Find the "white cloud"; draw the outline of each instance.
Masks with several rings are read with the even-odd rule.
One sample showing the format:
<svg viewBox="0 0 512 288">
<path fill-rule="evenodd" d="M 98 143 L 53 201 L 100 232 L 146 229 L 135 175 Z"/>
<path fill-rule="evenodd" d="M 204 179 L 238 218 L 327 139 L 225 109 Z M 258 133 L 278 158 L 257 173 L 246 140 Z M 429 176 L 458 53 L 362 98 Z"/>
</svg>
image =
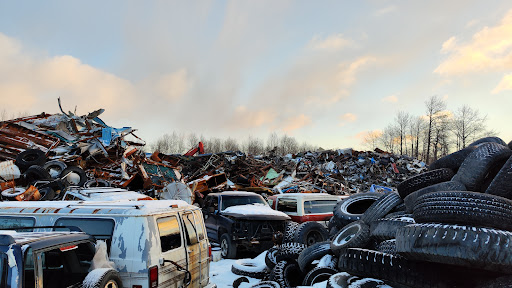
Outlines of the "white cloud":
<svg viewBox="0 0 512 288">
<path fill-rule="evenodd" d="M 311 124 L 312 121 L 310 117 L 303 114 L 299 114 L 301 115 L 294 116 L 288 119 L 284 122 L 284 126 L 282 130 L 285 132 L 290 132 L 304 127 Z"/>
<path fill-rule="evenodd" d="M 389 6 L 385 7 L 376 11 L 375 14 L 375 15 L 380 16 L 384 15 L 389 14 L 396 11 L 397 9 L 397 7 L 395 6 Z"/>
<path fill-rule="evenodd" d="M 258 128 L 266 124 L 272 123 L 276 116 L 275 112 L 271 111 L 267 109 L 255 109 L 251 107 L 250 109 L 245 106 L 239 106 L 235 108 L 234 112 L 230 121 L 231 127 L 236 128 L 241 128 L 245 129 L 250 128 Z"/>
<path fill-rule="evenodd" d="M 358 116 L 352 113 L 347 113 L 343 115 L 342 115 L 339 117 L 341 121 L 339 125 L 339 126 L 343 126 L 347 124 L 347 123 L 351 123 L 356 121 Z"/>
<path fill-rule="evenodd" d="M 496 94 L 506 90 L 512 90 L 512 74 L 507 74 L 502 78 L 500 82 L 492 91 L 493 94 Z"/>
<path fill-rule="evenodd" d="M 398 97 L 395 95 L 390 95 L 390 96 L 382 98 L 382 102 L 393 103 L 399 102 L 398 101 Z"/>
<path fill-rule="evenodd" d="M 312 49 L 319 50 L 324 50 L 335 51 L 340 50 L 346 47 L 350 46 L 354 44 L 352 40 L 344 38 L 342 34 L 336 34 L 334 35 L 330 35 L 324 39 L 320 38 L 322 37 L 316 36 L 310 41 L 309 45 Z"/>
</svg>

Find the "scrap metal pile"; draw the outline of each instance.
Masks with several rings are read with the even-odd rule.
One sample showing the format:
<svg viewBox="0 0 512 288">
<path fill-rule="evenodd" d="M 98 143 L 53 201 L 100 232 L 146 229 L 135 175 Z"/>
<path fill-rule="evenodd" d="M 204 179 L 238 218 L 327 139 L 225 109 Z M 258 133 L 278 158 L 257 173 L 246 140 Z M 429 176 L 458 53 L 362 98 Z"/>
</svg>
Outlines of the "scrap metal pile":
<svg viewBox="0 0 512 288">
<path fill-rule="evenodd" d="M 277 288 L 294 287 L 302 285 L 310 287 L 325 281 L 327 287 L 409 287 L 413 288 L 424 287 L 466 287 L 483 288 L 512 287 L 512 141 L 508 144 L 496 137 L 486 137 L 471 144 L 466 148 L 446 156 L 432 163 L 427 171 L 407 179 L 398 185 L 397 192 L 379 193 L 360 193 L 352 195 L 339 202 L 334 209 L 334 215 L 329 222 L 332 237 L 329 241 L 317 243 L 307 247 L 303 243 L 290 242 L 275 246 L 266 252 L 265 265 L 252 265 L 251 259 L 237 260 L 231 269 L 234 274 L 264 279 L 250 288 L 272 287 Z M 243 277 L 234 282 L 244 282 Z"/>
</svg>

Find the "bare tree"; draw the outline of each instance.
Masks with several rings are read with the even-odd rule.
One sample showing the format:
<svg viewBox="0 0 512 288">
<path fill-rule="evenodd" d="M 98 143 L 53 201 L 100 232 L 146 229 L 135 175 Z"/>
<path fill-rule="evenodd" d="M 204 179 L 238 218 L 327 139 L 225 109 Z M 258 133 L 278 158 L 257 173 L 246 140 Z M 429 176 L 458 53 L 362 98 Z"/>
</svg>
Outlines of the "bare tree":
<svg viewBox="0 0 512 288">
<path fill-rule="evenodd" d="M 425 159 L 426 163 L 429 163 L 432 143 L 433 131 L 435 130 L 436 122 L 440 116 L 440 112 L 444 110 L 446 106 L 445 102 L 440 98 L 436 95 L 429 98 L 425 103 L 426 107 L 427 127 L 426 140 L 426 152 Z"/>
<path fill-rule="evenodd" d="M 383 133 L 380 131 L 375 130 L 367 132 L 363 139 L 363 143 L 368 149 L 372 150 L 376 148 L 377 148 L 378 144 L 380 141 Z"/>
<path fill-rule="evenodd" d="M 411 117 L 409 113 L 403 111 L 399 111 L 396 116 L 395 119 L 396 126 L 399 138 L 400 150 L 400 154 L 403 155 L 404 153 L 404 146 L 405 148 L 405 154 L 407 154 L 407 141 L 406 143 L 407 136 L 407 132 L 410 120 Z"/>
<path fill-rule="evenodd" d="M 486 120 L 486 116 L 481 116 L 478 110 L 470 108 L 468 105 L 463 105 L 454 113 L 454 117 L 452 126 L 452 130 L 454 134 L 456 146 L 458 150 L 466 147 L 469 141 L 473 141 L 484 133 L 486 128 L 485 125 Z"/>
<path fill-rule="evenodd" d="M 255 155 L 263 154 L 264 150 L 264 145 L 262 140 L 258 138 L 255 138 L 251 136 L 249 136 L 246 143 L 245 148 L 245 149 L 248 154 Z"/>
<path fill-rule="evenodd" d="M 292 153 L 297 153 L 298 149 L 298 143 L 296 139 L 292 137 L 285 135 L 283 135 L 280 140 L 280 142 L 281 154 L 284 155 Z"/>
<path fill-rule="evenodd" d="M 412 117 L 410 123 L 410 128 L 409 126 L 411 138 L 411 155 L 415 155 L 413 156 L 417 158 L 419 157 L 419 145 L 421 136 L 424 125 L 424 120 L 420 117 Z"/>
<path fill-rule="evenodd" d="M 225 140 L 224 141 L 224 149 L 227 151 L 236 151 L 240 150 L 239 144 L 238 144 L 237 140 L 229 137 Z"/>
<path fill-rule="evenodd" d="M 187 141 L 186 142 L 189 148 L 196 147 L 198 145 L 199 141 L 199 140 L 198 136 L 194 133 L 189 133 L 187 137 Z"/>
<path fill-rule="evenodd" d="M 274 132 L 270 134 L 268 138 L 267 143 L 266 149 L 269 151 L 279 146 L 279 138 L 276 132 Z"/>
<path fill-rule="evenodd" d="M 384 129 L 381 139 L 381 141 L 387 151 L 394 153 L 396 142 L 397 144 L 398 135 L 396 127 L 390 124 Z"/>
</svg>

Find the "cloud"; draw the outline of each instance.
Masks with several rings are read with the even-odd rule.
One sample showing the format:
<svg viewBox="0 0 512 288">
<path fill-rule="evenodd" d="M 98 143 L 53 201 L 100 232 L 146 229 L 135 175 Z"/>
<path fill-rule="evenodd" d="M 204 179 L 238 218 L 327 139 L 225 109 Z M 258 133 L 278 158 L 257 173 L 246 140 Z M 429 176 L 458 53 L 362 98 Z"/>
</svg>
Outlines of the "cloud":
<svg viewBox="0 0 512 288">
<path fill-rule="evenodd" d="M 512 74 L 507 74 L 502 78 L 500 82 L 492 91 L 493 94 L 496 94 L 506 90 L 512 90 Z"/>
<path fill-rule="evenodd" d="M 340 50 L 349 46 L 351 46 L 354 44 L 352 40 L 344 38 L 342 34 L 335 34 L 329 36 L 324 39 L 318 36 L 316 36 L 310 41 L 309 46 L 311 48 L 315 50 L 322 50 L 335 51 Z"/>
<path fill-rule="evenodd" d="M 228 121 L 232 124 L 230 126 L 234 128 L 241 128 L 245 129 L 252 128 L 258 128 L 266 124 L 272 123 L 276 116 L 274 112 L 268 110 L 262 109 L 256 110 L 258 109 L 248 108 L 245 106 L 239 106 L 235 108 L 231 121 Z"/>
<path fill-rule="evenodd" d="M 462 75 L 471 73 L 492 72 L 510 70 L 512 67 L 512 10 L 510 10 L 501 21 L 500 23 L 492 27 L 485 27 L 473 35 L 471 41 L 464 43 L 460 43 L 456 37 L 452 37 L 445 41 L 442 46 L 441 52 L 448 56 L 433 72 L 443 75 Z"/>
<path fill-rule="evenodd" d="M 388 6 L 386 7 L 385 7 L 376 11 L 375 14 L 376 16 L 380 16 L 388 14 L 396 11 L 397 9 L 397 7 L 395 6 Z"/>
<path fill-rule="evenodd" d="M 339 126 L 343 126 L 347 124 L 347 123 L 351 123 L 356 121 L 357 120 L 357 116 L 355 114 L 351 113 L 347 113 L 343 115 L 342 115 L 339 117 L 341 121 L 339 125 Z"/>
<path fill-rule="evenodd" d="M 398 101 L 398 97 L 395 95 L 390 95 L 390 96 L 382 98 L 382 102 L 393 103 L 399 102 Z"/>
<path fill-rule="evenodd" d="M 301 114 L 296 116 L 292 117 L 285 121 L 284 126 L 282 130 L 285 132 L 290 132 L 304 127 L 311 124 L 311 118 L 303 114 Z"/>
<path fill-rule="evenodd" d="M 153 91 L 159 99 L 165 99 L 169 102 L 174 102 L 184 97 L 193 85 L 192 81 L 189 76 L 186 69 L 181 69 L 175 72 L 159 76 L 154 79 L 148 79 L 143 82 L 144 90 L 139 92 L 142 93 L 145 91 Z"/>
</svg>

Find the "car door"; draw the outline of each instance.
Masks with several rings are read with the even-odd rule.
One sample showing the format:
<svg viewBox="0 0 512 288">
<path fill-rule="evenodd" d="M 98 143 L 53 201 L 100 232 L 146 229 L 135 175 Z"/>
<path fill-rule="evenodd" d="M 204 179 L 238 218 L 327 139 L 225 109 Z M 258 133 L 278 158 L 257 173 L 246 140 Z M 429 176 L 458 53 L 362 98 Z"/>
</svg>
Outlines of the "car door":
<svg viewBox="0 0 512 288">
<path fill-rule="evenodd" d="M 214 195 L 209 195 L 206 199 L 204 208 L 203 209 L 204 217 L 204 221 L 206 228 L 207 234 L 209 239 L 218 242 L 218 219 L 217 215 L 218 207 L 219 203 L 218 196 Z"/>
<path fill-rule="evenodd" d="M 205 238 L 203 227 L 201 219 L 202 216 L 199 210 L 193 211 L 188 210 L 180 213 L 184 224 L 185 230 L 186 246 L 188 261 L 188 269 L 191 275 L 191 282 L 189 287 L 201 287 L 207 283 L 208 271 L 208 243 Z"/>
<path fill-rule="evenodd" d="M 178 288 L 185 287 L 184 281 L 185 273 L 181 271 L 179 271 L 177 266 L 168 260 L 172 261 L 183 267 L 187 267 L 187 257 L 186 246 L 183 234 L 184 230 L 177 214 L 163 217 L 157 219 L 157 226 L 159 231 L 159 235 L 162 261 L 159 263 L 162 265 L 150 267 L 148 269 L 158 269 L 158 287 L 173 287 Z"/>
</svg>

